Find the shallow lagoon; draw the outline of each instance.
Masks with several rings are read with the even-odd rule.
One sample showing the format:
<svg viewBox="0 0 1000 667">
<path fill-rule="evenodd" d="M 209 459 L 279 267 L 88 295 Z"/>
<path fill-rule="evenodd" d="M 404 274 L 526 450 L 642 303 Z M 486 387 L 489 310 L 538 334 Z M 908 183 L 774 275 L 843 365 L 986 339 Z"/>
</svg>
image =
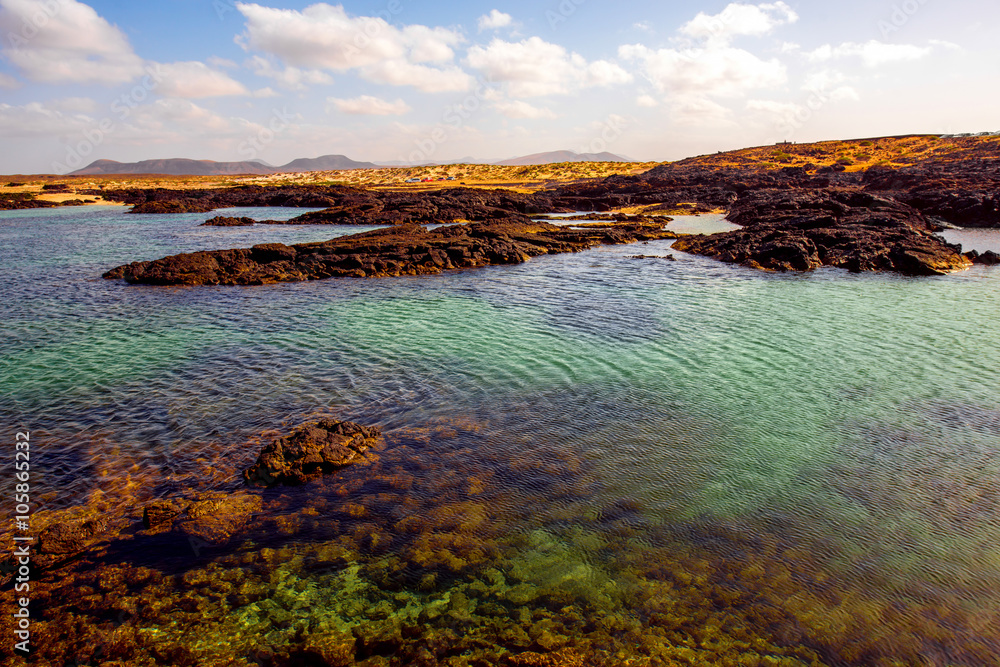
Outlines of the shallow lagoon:
<svg viewBox="0 0 1000 667">
<path fill-rule="evenodd" d="M 143 288 L 100 279 L 100 272 L 123 262 L 198 249 L 321 240 L 360 228 L 299 227 L 197 228 L 206 216 L 128 216 L 119 207 L 0 213 L 0 242 L 10 282 L 3 302 L 1 415 L 7 428 L 29 428 L 40 447 L 35 480 L 48 512 L 84 504 L 127 519 L 118 540 L 64 578 L 44 581 L 41 640 L 53 656 L 112 659 L 138 664 L 541 664 L 543 652 L 561 664 L 994 664 L 1000 663 L 999 371 L 1000 272 L 983 267 L 941 278 L 855 275 L 827 269 L 806 275 L 770 275 L 675 252 L 678 262 L 628 259 L 628 255 L 669 255 L 669 241 L 533 259 L 528 264 L 414 278 L 332 281 L 247 288 Z M 318 413 L 383 426 L 387 442 L 377 459 L 306 487 L 273 491 L 245 491 L 237 475 L 259 452 L 262 433 L 284 431 Z M 225 521 L 150 535 L 134 528 L 135 508 L 152 499 L 211 495 Z M 965 243 L 994 243 L 998 233 L 976 231 Z M 258 216 L 260 209 L 232 209 L 222 214 Z"/>
</svg>

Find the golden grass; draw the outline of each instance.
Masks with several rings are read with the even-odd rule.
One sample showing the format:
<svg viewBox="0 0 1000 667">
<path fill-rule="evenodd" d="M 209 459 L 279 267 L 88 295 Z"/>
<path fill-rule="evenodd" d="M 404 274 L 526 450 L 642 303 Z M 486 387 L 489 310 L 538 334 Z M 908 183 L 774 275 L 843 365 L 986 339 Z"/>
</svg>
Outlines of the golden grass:
<svg viewBox="0 0 1000 667">
<path fill-rule="evenodd" d="M 662 163 L 583 162 L 524 166 L 507 166 L 466 164 L 400 168 L 386 168 L 263 175 L 178 176 L 156 175 L 64 176 L 55 175 L 0 176 L 0 192 L 30 192 L 42 199 L 60 201 L 82 197 L 77 192 L 90 189 L 153 188 L 184 189 L 228 187 L 251 184 L 270 186 L 289 185 L 326 185 L 335 184 L 380 189 L 431 190 L 463 186 L 489 188 L 500 187 L 529 192 L 556 185 L 620 175 L 640 174 Z M 726 168 L 777 169 L 810 165 L 820 167 L 841 164 L 850 172 L 864 170 L 876 165 L 898 168 L 929 160 L 962 160 L 974 155 L 1000 158 L 1000 137 L 976 137 L 942 138 L 936 135 L 911 136 L 762 146 L 683 159 L 675 164 L 721 169 Z M 65 182 L 71 188 L 69 193 L 43 193 L 42 185 Z M 7 187 L 10 181 L 24 184 L 17 187 Z M 421 182 L 405 183 L 414 177 Z M 110 203 L 98 198 L 100 204 Z"/>
<path fill-rule="evenodd" d="M 803 144 L 780 144 L 757 147 L 685 159 L 677 163 L 720 168 L 737 168 L 760 167 L 775 169 L 812 165 L 820 167 L 842 164 L 848 172 L 862 171 L 876 165 L 894 168 L 904 167 L 930 159 L 945 160 L 965 159 L 973 153 L 993 153 L 993 157 L 1000 157 L 1000 137 L 973 137 L 943 138 L 936 135 L 916 135 L 912 136 L 820 142 Z"/>
</svg>

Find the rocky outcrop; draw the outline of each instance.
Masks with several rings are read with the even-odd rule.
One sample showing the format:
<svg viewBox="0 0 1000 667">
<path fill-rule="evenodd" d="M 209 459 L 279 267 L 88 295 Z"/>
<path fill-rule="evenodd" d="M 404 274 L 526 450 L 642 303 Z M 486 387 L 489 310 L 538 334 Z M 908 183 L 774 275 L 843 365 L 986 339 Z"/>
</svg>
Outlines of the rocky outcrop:
<svg viewBox="0 0 1000 667">
<path fill-rule="evenodd" d="M 288 436 L 276 439 L 262 451 L 255 464 L 244 472 L 244 479 L 248 484 L 262 486 L 299 485 L 353 463 L 362 457 L 367 450 L 376 445 L 382 433 L 375 427 L 367 427 L 351 422 L 324 419 L 299 426 Z"/>
<path fill-rule="evenodd" d="M 906 203 L 927 215 L 961 227 L 1000 227 L 1000 157 L 983 158 L 958 161 L 935 161 L 898 169 L 873 168 L 864 173 L 864 183 L 867 190 Z"/>
<path fill-rule="evenodd" d="M 194 200 L 186 199 L 181 199 L 177 200 L 158 200 L 143 202 L 134 206 L 128 213 L 139 214 L 168 214 L 191 213 L 199 213 L 208 212 L 214 209 L 214 206 Z"/>
<path fill-rule="evenodd" d="M 991 250 L 980 253 L 976 250 L 972 250 L 964 254 L 975 264 L 980 264 L 990 266 L 994 266 L 1000 264 L 1000 254 L 997 253 Z"/>
<path fill-rule="evenodd" d="M 133 205 L 132 213 L 159 213 L 208 212 L 217 208 L 240 207 L 310 207 L 323 208 L 337 205 L 342 197 L 365 191 L 341 186 L 289 186 L 267 187 L 256 185 L 246 185 L 229 188 L 216 188 L 175 190 L 163 188 L 131 188 L 116 190 L 81 190 L 81 194 L 98 195 L 107 200 Z"/>
<path fill-rule="evenodd" d="M 780 271 L 808 271 L 823 266 L 843 267 L 853 272 L 870 271 L 893 271 L 908 275 L 938 275 L 966 268 L 972 263 L 958 248 L 931 234 L 928 220 L 912 207 L 855 190 L 802 191 L 798 190 L 766 190 L 745 194 L 733 206 L 728 217 L 732 222 L 742 225 L 741 229 L 715 235 L 683 238 L 674 244 L 674 249 L 761 269 Z"/>
<path fill-rule="evenodd" d="M 132 213 L 166 213 L 207 212 L 217 208 L 240 207 L 316 207 L 324 210 L 305 214 L 287 221 L 264 221 L 269 224 L 319 224 L 384 225 L 418 223 L 448 223 L 461 220 L 480 221 L 507 219 L 524 219 L 533 214 L 572 211 L 556 206 L 550 193 L 523 193 L 499 189 L 450 188 L 427 192 L 369 190 L 344 186 L 282 186 L 278 187 L 242 186 L 234 188 L 171 190 L 162 188 L 92 191 L 86 194 L 101 194 L 105 199 L 133 205 Z"/>
<path fill-rule="evenodd" d="M 216 226 L 220 227 L 241 226 L 250 226 L 254 225 L 256 221 L 252 218 L 246 217 L 236 217 L 216 216 L 199 225 L 202 226 Z"/>
<path fill-rule="evenodd" d="M 247 249 L 224 250 L 177 255 L 153 261 L 138 262 L 118 267 L 104 274 L 105 279 L 123 279 L 132 284 L 168 285 L 250 285 L 323 279 L 333 277 L 377 277 L 432 274 L 447 270 L 520 263 L 539 255 L 579 251 L 598 245 L 623 244 L 656 239 L 677 238 L 677 234 L 664 230 L 660 224 L 599 224 L 565 228 L 544 222 L 497 222 L 443 226 L 432 230 L 416 225 L 403 225 L 335 239 L 325 242 L 293 245 L 263 244 Z"/>
<path fill-rule="evenodd" d="M 0 210 L 18 210 L 55 207 L 63 204 L 56 202 L 36 199 L 34 195 L 29 193 L 0 193 Z"/>
</svg>

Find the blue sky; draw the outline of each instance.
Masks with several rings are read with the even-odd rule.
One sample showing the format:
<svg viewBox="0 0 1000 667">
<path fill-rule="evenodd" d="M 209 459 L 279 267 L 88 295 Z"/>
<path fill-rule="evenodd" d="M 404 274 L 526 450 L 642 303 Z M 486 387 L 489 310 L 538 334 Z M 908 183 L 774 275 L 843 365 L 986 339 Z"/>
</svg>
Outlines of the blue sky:
<svg viewBox="0 0 1000 667">
<path fill-rule="evenodd" d="M 101 158 L 124 161 L 177 157 L 231 161 L 259 158 L 278 165 L 295 158 L 337 153 L 368 161 L 431 161 L 463 158 L 496 159 L 550 150 L 607 151 L 643 160 L 666 160 L 783 140 L 804 141 L 910 133 L 1000 130 L 997 72 L 1000 68 L 1000 4 L 963 0 L 800 2 L 609 2 L 598 0 L 553 0 L 538 2 L 418 2 L 399 0 L 334 3 L 216 0 L 141 2 L 57 0 L 0 0 L 0 173 L 65 172 Z"/>
</svg>

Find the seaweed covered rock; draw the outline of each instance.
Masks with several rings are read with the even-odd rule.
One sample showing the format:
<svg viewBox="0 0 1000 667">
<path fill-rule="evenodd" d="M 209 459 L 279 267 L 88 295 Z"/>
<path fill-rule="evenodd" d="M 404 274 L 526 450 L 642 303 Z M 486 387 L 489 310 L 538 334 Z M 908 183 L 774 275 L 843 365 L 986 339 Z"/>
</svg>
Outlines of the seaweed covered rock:
<svg viewBox="0 0 1000 667">
<path fill-rule="evenodd" d="M 289 485 L 299 485 L 353 463 L 361 458 L 368 449 L 377 444 L 382 432 L 376 427 L 367 427 L 351 422 L 324 419 L 298 426 L 290 435 L 276 439 L 262 451 L 255 464 L 244 472 L 244 479 L 249 484 L 262 486 Z"/>
<path fill-rule="evenodd" d="M 97 518 L 89 518 L 82 520 L 69 520 L 52 525 L 42 532 L 39 541 L 39 552 L 46 554 L 66 555 L 83 551 L 107 529 L 106 523 Z"/>
</svg>

